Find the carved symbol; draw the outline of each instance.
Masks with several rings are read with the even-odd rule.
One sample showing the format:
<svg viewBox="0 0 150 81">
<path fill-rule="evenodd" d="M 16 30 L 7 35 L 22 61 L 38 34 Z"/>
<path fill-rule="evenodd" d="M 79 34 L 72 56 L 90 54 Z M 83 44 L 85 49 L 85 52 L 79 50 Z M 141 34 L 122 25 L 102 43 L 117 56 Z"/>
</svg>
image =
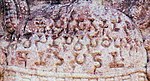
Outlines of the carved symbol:
<svg viewBox="0 0 150 81">
<path fill-rule="evenodd" d="M 94 64 L 96 68 L 100 68 L 102 66 L 101 53 L 97 52 L 93 53 L 92 54 L 94 62 L 95 60 Z"/>
<path fill-rule="evenodd" d="M 21 61 L 25 60 L 26 59 L 26 55 L 29 53 L 25 51 L 18 51 L 16 52 L 17 54 L 17 58 Z"/>
<path fill-rule="evenodd" d="M 53 54 L 57 57 L 55 58 L 59 59 L 59 62 L 56 63 L 56 65 L 62 65 L 64 63 L 64 59 L 59 55 L 59 52 L 54 51 Z"/>
<path fill-rule="evenodd" d="M 114 42 L 115 47 L 118 48 L 121 46 L 120 42 L 120 38 L 117 38 Z"/>
<path fill-rule="evenodd" d="M 34 23 L 37 27 L 42 28 L 46 27 L 45 24 L 46 26 L 45 20 L 44 22 L 45 18 L 40 16 L 36 18 L 34 22 Z"/>
<path fill-rule="evenodd" d="M 74 54 L 76 62 L 79 64 L 83 64 L 85 61 L 85 54 L 80 54 L 76 53 Z"/>
<path fill-rule="evenodd" d="M 16 59 L 18 63 L 18 64 L 22 64 L 23 61 L 24 63 L 26 68 L 26 66 L 27 56 L 29 52 L 27 51 L 16 51 L 17 57 L 16 55 Z M 13 59 L 12 58 L 12 60 L 13 60 Z"/>
<path fill-rule="evenodd" d="M 116 26 L 116 22 L 112 22 L 113 26 L 113 31 L 117 32 L 121 29 L 117 27 Z"/>
<path fill-rule="evenodd" d="M 113 62 L 112 62 L 109 64 L 110 68 L 117 68 L 124 67 L 124 64 L 120 63 L 118 63 L 116 62 L 117 52 L 113 52 L 109 53 L 111 54 L 113 58 Z"/>
<path fill-rule="evenodd" d="M 42 66 L 46 65 L 46 62 L 43 61 L 43 58 L 44 52 L 38 52 L 39 58 L 40 56 L 40 61 L 36 62 L 35 61 L 35 65 L 42 65 Z"/>
<path fill-rule="evenodd" d="M 26 40 L 23 44 L 24 48 L 29 48 L 31 45 L 31 41 L 30 40 Z"/>
<path fill-rule="evenodd" d="M 125 21 L 127 29 L 132 30 L 134 29 L 134 25 L 133 27 L 130 23 L 131 22 Z"/>
<path fill-rule="evenodd" d="M 98 25 L 103 28 L 108 28 L 107 20 L 106 19 L 102 19 L 102 22 Z"/>
<path fill-rule="evenodd" d="M 90 31 L 88 33 L 88 37 L 91 39 L 97 37 L 98 37 L 98 36 L 100 33 L 100 31 L 95 28 L 97 27 L 93 26 L 91 26 L 86 30 Z"/>
<path fill-rule="evenodd" d="M 103 39 L 102 40 L 101 45 L 104 47 L 109 47 L 111 45 L 111 41 L 113 41 L 109 38 L 105 38 Z"/>
<path fill-rule="evenodd" d="M 96 47 L 98 44 L 98 40 L 96 39 L 91 39 L 90 42 L 90 46 L 92 47 Z"/>
<path fill-rule="evenodd" d="M 71 37 L 64 36 L 66 37 L 63 37 L 67 40 L 65 40 L 66 44 L 71 44 L 73 40 L 73 38 Z"/>
<path fill-rule="evenodd" d="M 76 51 L 80 51 L 82 48 L 82 44 L 79 42 L 77 42 L 74 47 L 75 52 Z"/>
</svg>

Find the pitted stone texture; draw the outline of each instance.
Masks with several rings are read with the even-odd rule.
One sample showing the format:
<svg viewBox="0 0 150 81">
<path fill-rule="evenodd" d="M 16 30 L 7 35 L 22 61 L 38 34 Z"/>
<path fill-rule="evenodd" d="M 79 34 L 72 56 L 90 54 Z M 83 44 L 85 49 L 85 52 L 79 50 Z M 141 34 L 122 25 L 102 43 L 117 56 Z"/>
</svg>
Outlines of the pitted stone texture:
<svg viewBox="0 0 150 81">
<path fill-rule="evenodd" d="M 125 0 L 114 0 L 112 1 L 104 0 L 103 3 L 106 6 L 112 7 L 122 12 L 128 16 L 129 18 L 130 16 L 130 19 L 134 21 L 137 26 L 138 30 L 139 28 L 142 34 L 142 36 L 144 43 L 145 48 L 147 51 L 148 59 L 150 59 L 150 52 L 149 48 L 150 44 L 149 42 L 150 38 L 150 0 L 127 0 L 129 1 Z M 148 60 L 148 65 L 147 69 L 149 69 L 150 67 L 149 68 L 150 64 Z M 150 75 L 150 71 L 148 70 L 147 70 L 149 75 Z"/>
<path fill-rule="evenodd" d="M 100 6 L 94 3 L 83 1 L 79 2 L 68 5 L 50 5 L 52 6 L 47 5 L 37 11 L 33 9 L 25 28 L 23 33 L 17 41 L 10 42 L 8 46 L 0 45 L 2 51 L 5 46 L 6 50 L 6 53 L 3 52 L 6 58 L 7 58 L 7 62 L 5 68 L 8 75 L 13 78 L 7 79 L 10 81 L 14 81 L 10 79 L 35 81 L 54 80 L 58 81 L 58 80 L 62 81 L 68 78 L 76 81 L 80 81 L 82 79 L 87 79 L 93 81 L 97 81 L 103 79 L 107 81 L 115 81 L 115 79 L 119 79 L 123 80 L 125 79 L 121 77 L 128 76 L 127 79 L 128 80 L 134 79 L 146 81 L 145 72 L 146 68 L 145 68 L 147 60 L 146 50 L 144 48 L 142 38 L 140 34 L 139 30 L 137 30 L 133 22 L 126 16 L 122 13 L 114 9 L 103 6 Z M 23 78 L 26 74 L 30 78 Z M 9 75 L 9 71 L 15 72 Z M 2 40 L 2 43 L 7 43 L 6 41 Z M 18 31 L 23 31 L 21 27 Z M 138 76 L 142 73 L 142 77 Z"/>
</svg>

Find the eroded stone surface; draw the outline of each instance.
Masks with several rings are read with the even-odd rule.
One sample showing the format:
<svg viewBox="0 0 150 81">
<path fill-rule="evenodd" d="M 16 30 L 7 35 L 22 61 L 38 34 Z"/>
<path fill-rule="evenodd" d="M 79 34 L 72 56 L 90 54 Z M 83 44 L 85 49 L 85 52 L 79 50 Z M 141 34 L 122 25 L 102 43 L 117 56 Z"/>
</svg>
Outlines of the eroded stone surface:
<svg viewBox="0 0 150 81">
<path fill-rule="evenodd" d="M 6 70 L 4 76 L 4 81 L 22 80 L 25 81 L 49 81 L 53 80 L 60 81 L 82 81 L 86 80 L 93 81 L 117 81 L 126 80 L 128 81 L 136 79 L 142 81 L 147 81 L 145 68 L 147 61 L 146 49 L 144 49 L 142 37 L 138 29 L 136 29 L 136 25 L 124 14 L 114 9 L 107 7 L 98 5 L 89 1 L 78 1 L 80 2 L 70 4 L 52 5 L 47 5 L 41 6 L 38 11 L 32 7 L 27 23 L 24 28 L 18 28 L 21 22 L 17 22 L 11 28 L 14 30 L 18 30 L 12 35 L 16 36 L 11 43 L 5 40 L 9 37 L 4 37 L 4 39 L 1 39 L 1 50 L 0 50 L 2 58 L 1 64 Z M 20 36 L 17 40 L 17 34 L 20 33 Z M 6 32 L 13 33 L 8 31 Z M 20 32 L 25 31 L 22 33 Z"/>
<path fill-rule="evenodd" d="M 149 49 L 150 43 L 149 44 L 150 36 L 150 12 L 149 14 L 150 10 L 150 1 L 148 0 L 127 0 L 129 1 L 125 0 L 114 0 L 112 1 L 104 0 L 103 3 L 106 6 L 110 6 L 124 13 L 129 17 L 130 17 L 131 20 L 136 23 L 138 30 L 139 28 L 142 34 L 143 39 L 145 48 L 147 50 L 148 58 L 149 59 L 150 58 L 149 54 L 150 55 Z M 149 69 L 150 64 L 148 59 L 148 63 L 147 70 L 148 68 Z M 150 71 L 148 70 L 148 76 L 150 73 Z"/>
</svg>

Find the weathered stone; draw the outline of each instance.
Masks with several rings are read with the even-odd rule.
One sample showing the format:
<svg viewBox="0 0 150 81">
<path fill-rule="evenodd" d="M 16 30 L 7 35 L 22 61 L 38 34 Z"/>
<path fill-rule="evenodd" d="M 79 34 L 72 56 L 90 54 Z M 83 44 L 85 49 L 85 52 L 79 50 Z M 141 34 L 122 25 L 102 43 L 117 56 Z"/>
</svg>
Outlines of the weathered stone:
<svg viewBox="0 0 150 81">
<path fill-rule="evenodd" d="M 4 24 L 8 23 L 7 28 L 15 31 L 11 32 L 9 31 L 5 31 L 10 37 L 10 38 L 5 34 L 3 40 L 0 40 L 1 43 L 0 48 L 1 56 L 5 58 L 0 58 L 1 63 L 0 67 L 5 66 L 1 69 L 5 69 L 4 80 L 5 81 L 21 80 L 26 81 L 74 81 L 119 81 L 124 80 L 128 81 L 133 80 L 147 81 L 146 72 L 147 60 L 147 56 L 144 44 L 147 50 L 149 43 L 147 40 L 143 42 L 142 36 L 137 29 L 138 28 L 132 20 L 124 14 L 115 9 L 101 5 L 95 1 L 78 0 L 80 1 L 68 0 L 64 0 L 60 1 L 58 0 L 54 0 L 49 3 L 45 4 L 46 1 L 39 1 L 34 5 L 30 5 L 24 1 L 4 0 L 6 4 L 5 6 L 11 9 L 5 12 L 14 11 L 12 22 L 11 19 L 11 14 L 5 14 Z M 33 33 L 32 35 L 26 39 L 23 35 L 27 32 Z M 15 7 L 16 3 L 22 6 L 20 7 Z M 12 39 L 8 41 L 4 38 Z M 136 17 L 134 11 L 133 13 L 134 17 Z M 30 7 L 30 15 L 28 11 Z M 137 13 L 141 13 L 141 11 L 137 11 Z M 12 5 L 7 5 L 7 3 L 10 4 Z M 15 50 L 14 45 L 16 45 Z M 70 2 L 70 4 L 67 3 Z M 19 10 L 16 9 L 19 8 Z M 140 16 L 140 14 L 137 15 Z"/>
</svg>

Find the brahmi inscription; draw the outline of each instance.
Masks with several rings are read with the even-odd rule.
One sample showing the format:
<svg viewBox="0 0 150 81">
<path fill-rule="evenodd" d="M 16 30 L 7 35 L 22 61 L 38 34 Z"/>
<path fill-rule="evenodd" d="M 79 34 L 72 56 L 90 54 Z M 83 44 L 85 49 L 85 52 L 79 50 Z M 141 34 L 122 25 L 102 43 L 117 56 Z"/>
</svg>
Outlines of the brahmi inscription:
<svg viewBox="0 0 150 81">
<path fill-rule="evenodd" d="M 20 22 L 16 22 L 9 27 L 6 25 L 8 35 L 4 36 L 1 40 L 0 50 L 1 56 L 0 58 L 1 66 L 5 70 L 4 77 L 4 81 L 22 80 L 25 81 L 72 81 L 74 80 L 85 81 L 89 80 L 94 81 L 120 81 L 125 80 L 129 81 L 131 80 L 135 81 L 136 79 L 140 81 L 147 81 L 145 73 L 145 68 L 147 60 L 147 56 L 143 44 L 142 38 L 139 31 L 135 27 L 134 23 L 126 16 L 122 13 L 114 9 L 97 4 L 91 1 L 78 1 L 71 4 L 47 5 L 41 6 L 38 10 L 33 8 L 36 7 L 31 8 L 31 13 L 26 21 L 26 16 L 21 19 L 24 23 Z M 7 23 L 8 16 L 5 21 Z M 13 14 L 17 15 L 16 13 Z"/>
</svg>

